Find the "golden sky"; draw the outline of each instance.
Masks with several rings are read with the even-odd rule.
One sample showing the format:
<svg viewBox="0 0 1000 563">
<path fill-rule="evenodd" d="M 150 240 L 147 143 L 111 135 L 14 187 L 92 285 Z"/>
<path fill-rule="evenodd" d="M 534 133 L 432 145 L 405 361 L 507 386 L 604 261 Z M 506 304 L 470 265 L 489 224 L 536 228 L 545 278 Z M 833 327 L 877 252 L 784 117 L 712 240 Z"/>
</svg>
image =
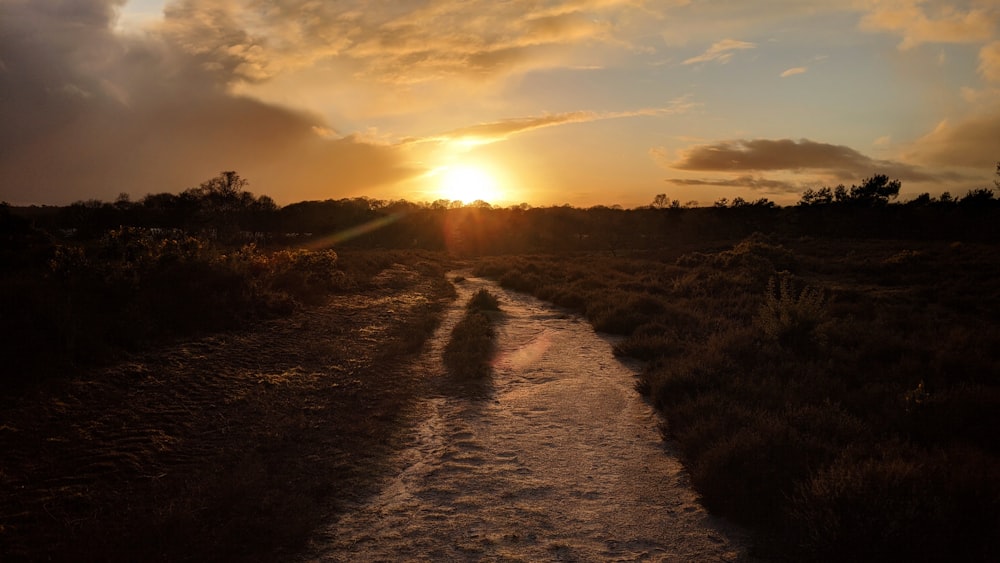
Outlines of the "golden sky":
<svg viewBox="0 0 1000 563">
<path fill-rule="evenodd" d="M 423 201 L 457 197 L 456 182 L 479 184 L 496 204 L 646 205 L 658 194 L 707 205 L 722 197 L 795 202 L 804 189 L 855 183 L 878 172 L 903 180 L 902 198 L 989 186 L 1000 152 L 1000 4 L 995 0 L 944 2 L 932 0 L 462 0 L 0 0 L 0 199 L 16 204 L 63 204 L 82 199 L 181 191 L 226 170 L 238 170 L 254 193 L 271 195 L 279 203 L 358 196 Z"/>
</svg>

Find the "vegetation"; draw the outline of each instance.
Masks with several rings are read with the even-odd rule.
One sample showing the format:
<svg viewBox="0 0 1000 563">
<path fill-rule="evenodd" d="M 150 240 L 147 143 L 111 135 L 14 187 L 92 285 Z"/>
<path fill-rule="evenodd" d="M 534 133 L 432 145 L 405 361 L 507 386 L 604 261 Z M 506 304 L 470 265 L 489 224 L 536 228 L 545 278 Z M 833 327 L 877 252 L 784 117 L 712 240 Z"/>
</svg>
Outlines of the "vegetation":
<svg viewBox="0 0 1000 563">
<path fill-rule="evenodd" d="M 234 328 L 253 321 L 285 315 L 302 306 L 319 304 L 330 293 L 349 291 L 364 285 L 368 277 L 377 272 L 376 263 L 364 268 L 341 269 L 339 255 L 332 250 L 278 249 L 264 251 L 253 243 L 230 248 L 184 233 L 161 233 L 148 228 L 122 227 L 107 231 L 100 239 L 84 244 L 69 242 L 51 245 L 47 251 L 0 276 L 3 316 L 0 320 L 0 351 L 10 362 L 0 389 L 12 390 L 66 370 L 69 366 L 99 363 L 161 341 L 211 331 Z"/>
<path fill-rule="evenodd" d="M 321 305 L 297 307 L 284 318 L 253 322 L 209 337 L 187 339 L 129 355 L 125 362 L 98 369 L 75 368 L 0 403 L 0 535 L 5 561 L 72 560 L 115 561 L 270 561 L 290 558 L 343 504 L 365 494 L 388 467 L 389 453 L 398 446 L 408 421 L 408 406 L 424 392 L 422 379 L 413 375 L 409 365 L 435 327 L 443 304 L 453 297 L 440 260 L 415 253 L 343 254 L 337 264 L 351 277 L 372 267 L 381 270 L 364 285 L 335 295 Z M 376 333 L 377 339 L 356 337 Z"/>
<path fill-rule="evenodd" d="M 700 253 L 647 252 L 631 257 L 502 257 L 482 259 L 477 273 L 496 277 L 502 284 L 580 311 L 600 330 L 626 335 L 615 352 L 651 361 L 636 386 L 665 414 L 664 433 L 679 445 L 694 484 L 709 508 L 759 531 L 761 555 L 802 560 L 993 560 L 1000 552 L 1000 485 L 1000 451 L 990 429 L 1000 423 L 1000 334 L 994 322 L 1000 312 L 991 296 L 1000 290 L 995 245 L 887 241 L 783 240 L 756 234 L 724 250 Z"/>
<path fill-rule="evenodd" d="M 482 379 L 490 374 L 490 362 L 494 353 L 495 333 L 491 312 L 499 311 L 498 300 L 485 289 L 480 289 L 470 299 L 466 307 L 466 313 L 453 329 L 449 342 L 444 351 L 444 362 L 451 374 L 461 379 Z"/>
<path fill-rule="evenodd" d="M 62 419 L 75 405 L 94 405 L 80 435 L 99 447 L 92 430 L 141 397 L 156 397 L 163 413 L 185 386 L 129 375 L 92 383 L 104 391 L 90 397 L 77 379 L 87 368 L 198 335 L 247 330 L 268 319 L 292 318 L 308 327 L 310 315 L 338 296 L 411 291 L 424 280 L 435 280 L 422 305 L 404 314 L 389 310 L 356 321 L 396 326 L 379 334 L 379 352 L 363 348 L 365 340 L 334 339 L 312 357 L 321 372 L 357 370 L 331 385 L 281 387 L 213 398 L 212 407 L 186 410 L 194 427 L 213 427 L 215 411 L 241 421 L 211 460 L 163 481 L 129 453 L 119 478 L 57 503 L 21 504 L 24 491 L 6 496 L 3 517 L 27 518 L 32 530 L 64 524 L 62 554 L 82 545 L 98 554 L 127 553 L 137 559 L 229 559 L 277 552 L 304 540 L 327 506 L 363 477 L 320 451 L 378 464 L 375 445 L 391 444 L 407 401 L 420 391 L 418 383 L 396 376 L 434 326 L 444 289 L 442 255 L 479 258 L 476 274 L 494 277 L 503 285 L 581 312 L 597 329 L 625 336 L 614 351 L 649 362 L 635 387 L 664 413 L 663 433 L 676 443 L 706 506 L 757 531 L 761 555 L 790 560 L 1000 560 L 1000 450 L 993 430 L 1000 425 L 1000 258 L 1000 203 L 991 187 L 896 203 L 901 183 L 878 174 L 853 186 L 808 190 L 796 206 L 781 208 L 768 201 L 721 200 L 706 208 L 659 196 L 647 208 L 458 207 L 446 201 L 423 204 L 362 198 L 278 206 L 266 196 L 252 196 L 236 172 L 227 172 L 181 194 L 152 194 L 135 203 L 125 193 L 112 203 L 89 201 L 62 208 L 0 208 L 0 353 L 4 354 L 2 444 L 10 462 L 53 459 L 66 438 L 13 432 L 18 427 L 46 433 L 77 427 Z M 489 373 L 497 299 L 482 291 L 474 295 L 445 352 L 445 363 L 458 380 L 481 382 Z M 240 499 L 266 500 L 267 513 L 255 522 L 237 517 L 252 512 Z M 166 505 L 150 522 L 137 519 L 141 510 Z M 160 530 L 147 543 L 137 531 L 148 523 Z M 121 521 L 102 517 L 131 502 Z M 140 538 L 123 553 L 119 537 Z M 187 425 L 171 418 L 165 429 Z M 73 478 L 76 465 L 60 468 Z M 0 535 L 15 529 L 2 521 Z"/>
<path fill-rule="evenodd" d="M 482 312 L 489 311 L 499 311 L 499 300 L 486 289 L 479 289 L 472 297 L 467 304 L 467 309 L 471 311 L 478 311 Z"/>
</svg>

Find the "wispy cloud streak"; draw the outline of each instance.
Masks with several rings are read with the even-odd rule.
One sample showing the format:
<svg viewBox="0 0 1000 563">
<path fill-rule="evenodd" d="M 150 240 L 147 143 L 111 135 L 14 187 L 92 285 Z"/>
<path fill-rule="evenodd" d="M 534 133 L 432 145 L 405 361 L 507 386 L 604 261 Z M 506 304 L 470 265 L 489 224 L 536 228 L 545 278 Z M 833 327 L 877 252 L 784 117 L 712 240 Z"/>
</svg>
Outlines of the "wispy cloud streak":
<svg viewBox="0 0 1000 563">
<path fill-rule="evenodd" d="M 685 60 L 682 64 L 687 65 L 712 62 L 723 64 L 730 62 L 735 51 L 753 49 L 758 45 L 754 43 L 730 39 L 725 39 L 714 44 L 702 54 Z"/>
<path fill-rule="evenodd" d="M 512 136 L 544 128 L 580 123 L 617 119 L 671 115 L 688 111 L 696 105 L 685 98 L 679 98 L 666 107 L 614 112 L 580 111 L 513 118 L 478 124 L 449 131 L 435 136 L 418 139 L 408 139 L 407 142 L 445 141 L 466 142 L 473 144 L 485 144 L 506 140 Z"/>
<path fill-rule="evenodd" d="M 780 75 L 781 78 L 785 78 L 796 75 L 806 73 L 808 69 L 805 67 L 794 67 L 783 71 Z"/>
</svg>

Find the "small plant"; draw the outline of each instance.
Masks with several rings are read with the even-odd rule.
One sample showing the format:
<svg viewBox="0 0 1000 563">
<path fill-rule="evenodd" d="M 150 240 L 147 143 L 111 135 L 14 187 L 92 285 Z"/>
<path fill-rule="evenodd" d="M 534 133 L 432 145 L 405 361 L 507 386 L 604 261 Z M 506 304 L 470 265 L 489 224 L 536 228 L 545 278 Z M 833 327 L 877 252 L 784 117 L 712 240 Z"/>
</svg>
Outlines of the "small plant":
<svg viewBox="0 0 1000 563">
<path fill-rule="evenodd" d="M 777 341 L 783 345 L 794 347 L 814 342 L 817 328 L 827 320 L 826 298 L 822 290 L 810 287 L 806 287 L 796 293 L 791 275 L 779 275 L 769 279 L 764 303 L 759 309 L 756 323 L 766 336 Z"/>
<path fill-rule="evenodd" d="M 499 311 L 499 303 L 496 297 L 487 290 L 485 289 L 479 289 L 472 297 L 466 306 L 468 310 L 485 311 Z"/>
<path fill-rule="evenodd" d="M 465 378 L 480 378 L 488 375 L 490 370 L 489 361 L 493 353 L 495 333 L 490 318 L 481 311 L 469 310 L 463 318 L 454 328 L 444 352 L 444 361 L 447 368 L 453 375 Z"/>
<path fill-rule="evenodd" d="M 920 380 L 920 381 L 915 388 L 907 391 L 904 395 L 905 408 L 906 412 L 915 412 L 930 399 L 930 394 L 925 388 L 924 380 Z"/>
<path fill-rule="evenodd" d="M 466 313 L 454 328 L 444 352 L 444 362 L 449 371 L 454 375 L 462 378 L 477 379 L 490 375 L 490 360 L 494 351 L 495 332 L 492 317 L 486 312 L 499 310 L 497 298 L 484 289 L 479 289 L 466 305 Z"/>
</svg>

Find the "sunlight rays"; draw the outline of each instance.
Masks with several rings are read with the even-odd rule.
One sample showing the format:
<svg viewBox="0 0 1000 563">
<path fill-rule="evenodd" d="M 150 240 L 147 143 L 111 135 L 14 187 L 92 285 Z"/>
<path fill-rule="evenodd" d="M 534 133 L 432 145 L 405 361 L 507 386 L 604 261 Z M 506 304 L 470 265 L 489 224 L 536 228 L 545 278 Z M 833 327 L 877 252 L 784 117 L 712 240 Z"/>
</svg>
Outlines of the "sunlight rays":
<svg viewBox="0 0 1000 563">
<path fill-rule="evenodd" d="M 495 175 L 482 166 L 463 164 L 438 167 L 431 174 L 436 180 L 438 192 L 442 198 L 454 201 L 460 201 L 467 204 L 476 201 L 495 203 L 503 196 L 503 192 Z"/>
</svg>

